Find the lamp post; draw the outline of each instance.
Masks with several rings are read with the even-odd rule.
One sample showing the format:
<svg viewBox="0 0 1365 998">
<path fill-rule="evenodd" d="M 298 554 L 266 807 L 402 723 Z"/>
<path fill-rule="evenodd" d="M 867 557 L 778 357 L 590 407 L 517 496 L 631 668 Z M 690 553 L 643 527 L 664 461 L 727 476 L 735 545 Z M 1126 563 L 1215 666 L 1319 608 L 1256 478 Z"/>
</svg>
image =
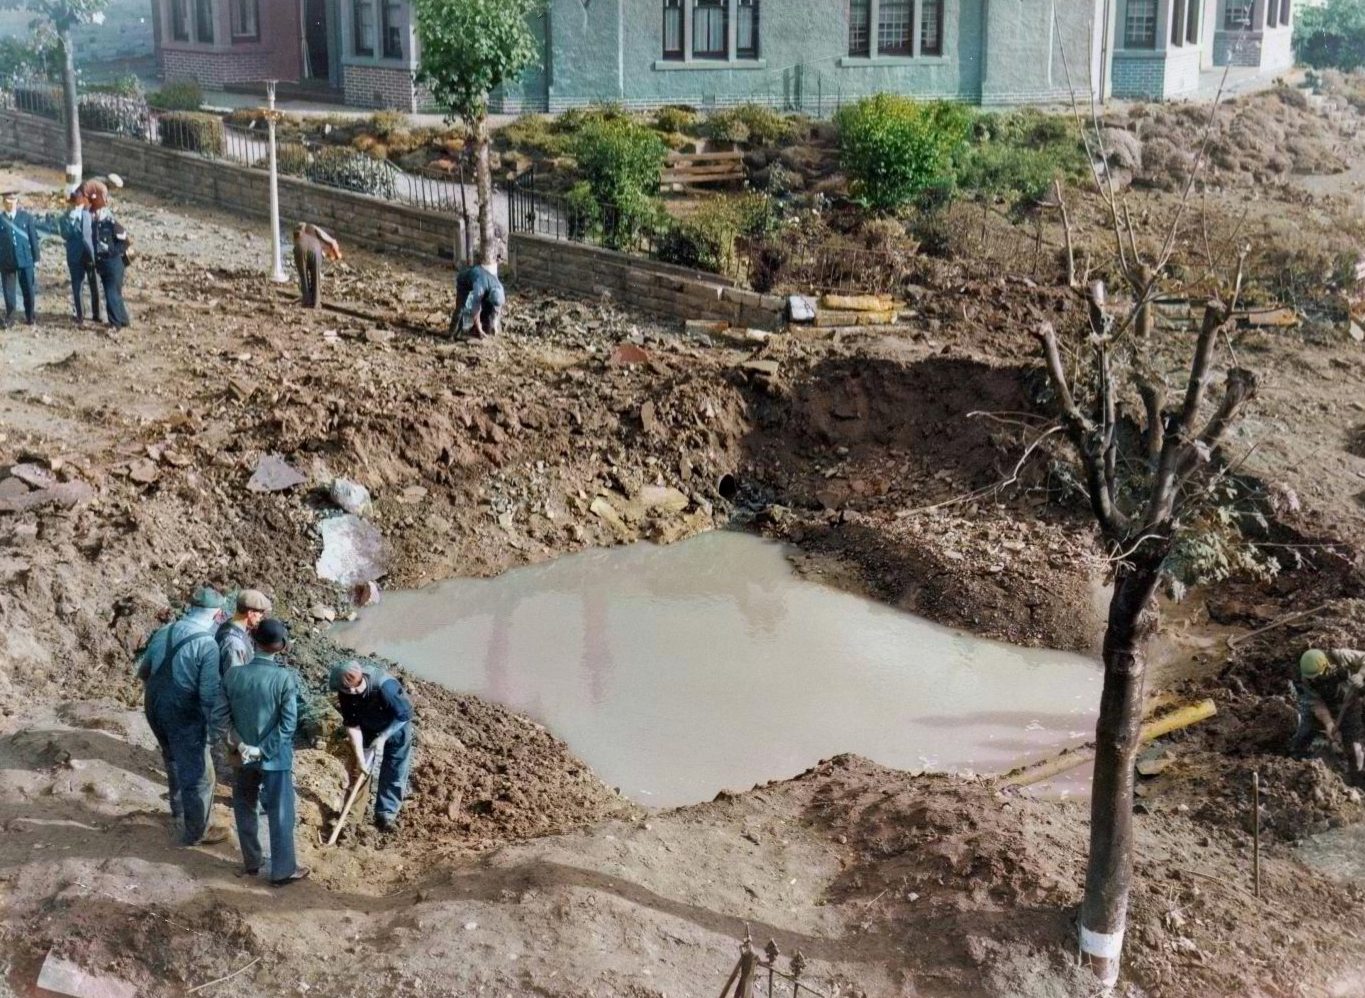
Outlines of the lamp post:
<svg viewBox="0 0 1365 998">
<path fill-rule="evenodd" d="M 283 268 L 283 262 L 280 223 L 276 131 L 276 80 L 266 80 L 267 109 L 269 180 L 269 205 L 272 252 L 272 270 L 271 279 L 277 283 L 284 283 L 288 281 Z"/>
</svg>

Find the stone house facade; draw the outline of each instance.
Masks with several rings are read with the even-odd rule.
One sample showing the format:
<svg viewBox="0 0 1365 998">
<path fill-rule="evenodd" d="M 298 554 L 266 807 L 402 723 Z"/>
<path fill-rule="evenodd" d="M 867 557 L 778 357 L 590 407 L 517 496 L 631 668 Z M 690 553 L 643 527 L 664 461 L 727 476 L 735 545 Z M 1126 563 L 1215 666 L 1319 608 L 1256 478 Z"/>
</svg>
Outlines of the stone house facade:
<svg viewBox="0 0 1365 998">
<path fill-rule="evenodd" d="M 1229 63 L 1275 72 L 1290 66 L 1293 0 L 548 0 L 532 24 L 541 54 L 539 64 L 493 98 L 495 111 L 553 111 L 607 100 L 639 108 L 675 103 L 704 107 L 759 102 L 823 113 L 880 90 L 991 105 L 1064 102 L 1072 94 L 1161 100 L 1195 93 L 1203 71 Z M 264 78 L 296 81 L 353 106 L 422 110 L 430 101 L 414 81 L 418 53 L 409 0 L 154 0 L 158 52 L 167 79 L 192 77 L 208 87 Z"/>
</svg>

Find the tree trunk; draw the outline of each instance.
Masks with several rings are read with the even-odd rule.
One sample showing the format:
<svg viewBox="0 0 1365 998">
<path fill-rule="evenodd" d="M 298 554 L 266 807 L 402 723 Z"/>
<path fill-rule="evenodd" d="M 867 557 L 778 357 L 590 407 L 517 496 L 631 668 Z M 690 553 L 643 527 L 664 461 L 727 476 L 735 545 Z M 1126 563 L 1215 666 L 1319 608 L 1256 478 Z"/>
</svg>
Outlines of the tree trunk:
<svg viewBox="0 0 1365 998">
<path fill-rule="evenodd" d="M 480 264 L 496 272 L 497 267 L 497 246 L 495 237 L 492 201 L 493 197 L 489 146 L 490 142 L 486 115 L 480 115 L 473 124 L 475 148 L 475 166 L 480 236 Z"/>
<path fill-rule="evenodd" d="M 63 102 L 66 131 L 66 180 L 69 190 L 81 183 L 83 170 L 80 129 L 78 111 L 77 81 L 70 29 L 62 26 L 57 33 L 63 60 L 62 75 Z"/>
<path fill-rule="evenodd" d="M 1103 985 L 1112 985 L 1118 977 L 1132 871 L 1132 822 L 1134 767 L 1142 720 L 1147 628 L 1143 617 L 1156 590 L 1165 549 L 1140 553 L 1119 569 L 1110 605 L 1103 654 L 1105 674 L 1096 735 L 1096 754 L 1092 792 L 1089 863 L 1081 915 L 1081 949 L 1083 957 Z"/>
</svg>

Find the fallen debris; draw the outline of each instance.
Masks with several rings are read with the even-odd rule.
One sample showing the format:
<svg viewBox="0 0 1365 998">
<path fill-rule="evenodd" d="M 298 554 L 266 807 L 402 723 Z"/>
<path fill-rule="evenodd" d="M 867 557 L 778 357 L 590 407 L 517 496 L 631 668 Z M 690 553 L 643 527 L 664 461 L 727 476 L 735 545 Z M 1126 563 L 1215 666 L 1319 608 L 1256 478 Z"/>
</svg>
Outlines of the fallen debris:
<svg viewBox="0 0 1365 998">
<path fill-rule="evenodd" d="M 322 520 L 319 525 L 322 541 L 322 551 L 316 565 L 316 573 L 320 578 L 348 586 L 355 586 L 379 579 L 387 573 L 389 554 L 382 532 L 378 528 L 353 514 L 344 514 Z"/>
<path fill-rule="evenodd" d="M 86 971 L 73 962 L 60 958 L 49 952 L 43 963 L 36 983 L 38 988 L 73 998 L 136 998 L 139 990 L 126 981 L 113 977 L 96 975 Z"/>
<path fill-rule="evenodd" d="M 365 486 L 351 480 L 343 478 L 337 478 L 331 484 L 329 491 L 329 496 L 336 505 L 348 513 L 359 515 L 367 510 L 371 503 L 371 494 Z"/>
<path fill-rule="evenodd" d="M 292 466 L 280 454 L 267 454 L 260 459 L 255 471 L 246 486 L 249 490 L 257 492 L 276 492 L 291 489 L 307 482 L 308 478 Z"/>
</svg>

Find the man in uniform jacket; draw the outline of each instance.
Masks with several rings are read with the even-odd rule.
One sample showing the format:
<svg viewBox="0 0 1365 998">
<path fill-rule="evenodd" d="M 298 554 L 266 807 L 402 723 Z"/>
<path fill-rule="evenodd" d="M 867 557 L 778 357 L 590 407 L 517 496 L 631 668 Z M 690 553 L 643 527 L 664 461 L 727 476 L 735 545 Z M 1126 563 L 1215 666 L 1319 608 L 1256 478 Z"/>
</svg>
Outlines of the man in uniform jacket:
<svg viewBox="0 0 1365 998">
<path fill-rule="evenodd" d="M 60 218 L 59 231 L 65 243 L 67 264 L 71 282 L 74 308 L 73 314 L 77 322 L 84 322 L 83 288 L 88 282 L 91 302 L 91 318 L 98 324 L 101 320 L 101 315 L 97 276 L 95 270 L 94 218 L 83 190 L 78 188 L 70 194 L 68 211 Z"/>
<path fill-rule="evenodd" d="M 19 207 L 19 196 L 17 192 L 6 192 L 0 199 L 0 282 L 5 308 L 5 325 L 9 324 L 16 307 L 16 285 L 22 296 L 26 321 L 30 326 L 36 323 L 36 283 L 35 270 L 40 258 L 40 241 L 33 215 Z"/>
</svg>

